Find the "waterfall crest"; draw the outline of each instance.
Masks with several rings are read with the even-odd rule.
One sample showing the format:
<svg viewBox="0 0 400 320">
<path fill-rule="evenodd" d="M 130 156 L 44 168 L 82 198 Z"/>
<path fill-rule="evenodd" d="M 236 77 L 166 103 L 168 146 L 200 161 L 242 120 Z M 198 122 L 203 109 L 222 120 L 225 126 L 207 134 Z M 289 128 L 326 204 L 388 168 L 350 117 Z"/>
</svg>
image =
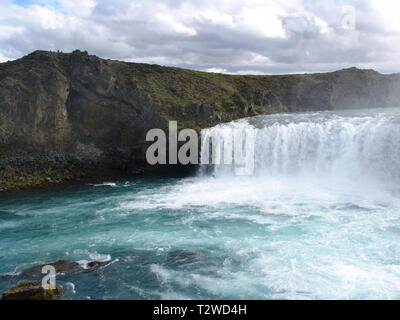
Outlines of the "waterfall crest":
<svg viewBox="0 0 400 320">
<path fill-rule="evenodd" d="M 202 131 L 202 140 L 201 159 L 203 164 L 206 157 L 214 156 L 217 160 L 211 171 L 216 176 L 234 175 L 235 160 L 226 161 L 227 157 L 233 157 L 233 153 L 223 149 L 234 139 L 235 131 L 253 130 L 255 135 L 253 160 L 245 156 L 246 161 L 254 161 L 254 176 L 290 177 L 301 176 L 307 176 L 320 179 L 328 178 L 347 179 L 352 181 L 370 179 L 381 182 L 400 183 L 400 107 L 389 109 L 357 110 L 338 112 L 323 112 L 261 116 L 220 125 Z M 210 156 L 207 151 L 209 147 L 205 139 L 212 135 L 217 137 L 217 146 Z M 244 148 L 246 155 L 251 149 L 245 140 Z"/>
</svg>

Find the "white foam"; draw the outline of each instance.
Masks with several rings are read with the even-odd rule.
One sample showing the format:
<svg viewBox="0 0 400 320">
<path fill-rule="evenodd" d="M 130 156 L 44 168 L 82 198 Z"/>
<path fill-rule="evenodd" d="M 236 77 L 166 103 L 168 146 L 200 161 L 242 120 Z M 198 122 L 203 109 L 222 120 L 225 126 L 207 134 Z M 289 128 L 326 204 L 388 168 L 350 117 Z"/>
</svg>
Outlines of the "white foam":
<svg viewBox="0 0 400 320">
<path fill-rule="evenodd" d="M 75 284 L 71 282 L 67 282 L 66 284 L 67 288 L 71 291 L 71 293 L 75 295 L 76 294 L 75 285 Z"/>
<path fill-rule="evenodd" d="M 100 184 L 91 184 L 92 186 L 97 187 L 109 186 L 110 187 L 116 187 L 117 185 L 116 183 L 112 182 L 104 182 Z"/>
</svg>

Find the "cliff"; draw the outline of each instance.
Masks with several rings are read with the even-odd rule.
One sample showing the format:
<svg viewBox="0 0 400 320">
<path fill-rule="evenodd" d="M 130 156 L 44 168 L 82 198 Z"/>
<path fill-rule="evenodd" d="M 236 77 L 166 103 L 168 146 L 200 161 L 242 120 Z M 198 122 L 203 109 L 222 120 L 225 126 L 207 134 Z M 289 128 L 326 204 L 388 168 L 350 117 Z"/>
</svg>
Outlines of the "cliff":
<svg viewBox="0 0 400 320">
<path fill-rule="evenodd" d="M 109 170 L 119 170 L 129 172 L 148 169 L 144 158 L 146 149 L 145 136 L 148 130 L 154 128 L 166 128 L 168 120 L 177 120 L 180 128 L 189 127 L 197 130 L 222 122 L 244 117 L 280 112 L 400 106 L 400 75 L 383 75 L 371 70 L 347 69 L 330 73 L 296 75 L 250 76 L 228 75 L 200 72 L 172 67 L 105 60 L 78 50 L 70 54 L 37 51 L 18 60 L 0 64 L 0 190 L 58 182 L 83 176 L 101 175 Z"/>
</svg>

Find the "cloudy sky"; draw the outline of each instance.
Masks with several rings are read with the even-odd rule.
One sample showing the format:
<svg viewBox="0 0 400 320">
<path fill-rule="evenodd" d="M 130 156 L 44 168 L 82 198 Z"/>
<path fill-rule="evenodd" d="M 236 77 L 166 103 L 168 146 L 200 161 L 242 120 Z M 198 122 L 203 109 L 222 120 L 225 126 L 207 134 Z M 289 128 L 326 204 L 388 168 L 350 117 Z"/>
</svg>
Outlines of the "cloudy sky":
<svg viewBox="0 0 400 320">
<path fill-rule="evenodd" d="M 16 59 L 37 49 L 71 51 L 78 48 L 104 58 L 171 65 L 200 70 L 229 73 L 286 73 L 330 71 L 352 66 L 375 69 L 383 73 L 400 72 L 400 1 L 394 0 L 182 0 L 0 0 L 0 61 Z"/>
</svg>

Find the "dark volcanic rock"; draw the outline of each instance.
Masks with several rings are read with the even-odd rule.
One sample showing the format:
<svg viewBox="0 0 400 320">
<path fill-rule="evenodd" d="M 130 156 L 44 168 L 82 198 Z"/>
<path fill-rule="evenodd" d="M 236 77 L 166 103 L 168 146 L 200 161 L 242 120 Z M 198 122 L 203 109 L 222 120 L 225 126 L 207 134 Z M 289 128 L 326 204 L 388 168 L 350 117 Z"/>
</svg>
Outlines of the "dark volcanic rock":
<svg viewBox="0 0 400 320">
<path fill-rule="evenodd" d="M 235 76 L 200 72 L 170 67 L 105 60 L 78 50 L 68 54 L 40 51 L 35 52 L 18 60 L 0 64 L 0 186 L 3 190 L 55 183 L 87 176 L 102 176 L 109 170 L 120 170 L 127 172 L 150 169 L 145 160 L 146 149 L 149 144 L 144 141 L 147 131 L 154 128 L 166 129 L 170 120 L 177 120 L 180 128 L 186 127 L 198 130 L 223 122 L 243 117 L 280 112 L 347 109 L 352 108 L 386 107 L 400 105 L 400 75 L 383 75 L 371 70 L 348 69 L 330 73 L 293 75 L 259 76 Z"/>
<path fill-rule="evenodd" d="M 32 276 L 37 275 L 42 275 L 42 267 L 49 265 L 55 267 L 57 273 L 70 274 L 84 271 L 85 270 L 91 270 L 105 266 L 111 263 L 108 261 L 92 261 L 87 263 L 87 269 L 83 268 L 79 263 L 72 261 L 64 260 L 60 260 L 55 262 L 32 267 L 22 272 L 22 275 L 28 275 Z"/>
<path fill-rule="evenodd" d="M 17 286 L 2 294 L 2 300 L 53 300 L 57 299 L 61 297 L 63 293 L 62 288 L 57 284 L 55 289 L 43 289 L 41 281 L 31 281 L 29 282 L 25 282 L 21 283 Z"/>
<path fill-rule="evenodd" d="M 168 254 L 168 260 L 179 263 L 189 263 L 194 261 L 196 257 L 196 253 L 186 250 L 175 250 L 177 251 L 173 251 Z"/>
<path fill-rule="evenodd" d="M 87 264 L 87 267 L 90 269 L 99 268 L 107 265 L 110 264 L 110 261 L 92 261 Z"/>
<path fill-rule="evenodd" d="M 54 262 L 41 265 L 30 268 L 22 272 L 23 275 L 37 275 L 42 274 L 42 268 L 47 265 L 51 265 L 55 268 L 57 273 L 69 273 L 67 274 L 73 273 L 80 272 L 84 270 L 80 264 L 76 262 L 73 262 L 65 260 L 61 260 Z"/>
</svg>

